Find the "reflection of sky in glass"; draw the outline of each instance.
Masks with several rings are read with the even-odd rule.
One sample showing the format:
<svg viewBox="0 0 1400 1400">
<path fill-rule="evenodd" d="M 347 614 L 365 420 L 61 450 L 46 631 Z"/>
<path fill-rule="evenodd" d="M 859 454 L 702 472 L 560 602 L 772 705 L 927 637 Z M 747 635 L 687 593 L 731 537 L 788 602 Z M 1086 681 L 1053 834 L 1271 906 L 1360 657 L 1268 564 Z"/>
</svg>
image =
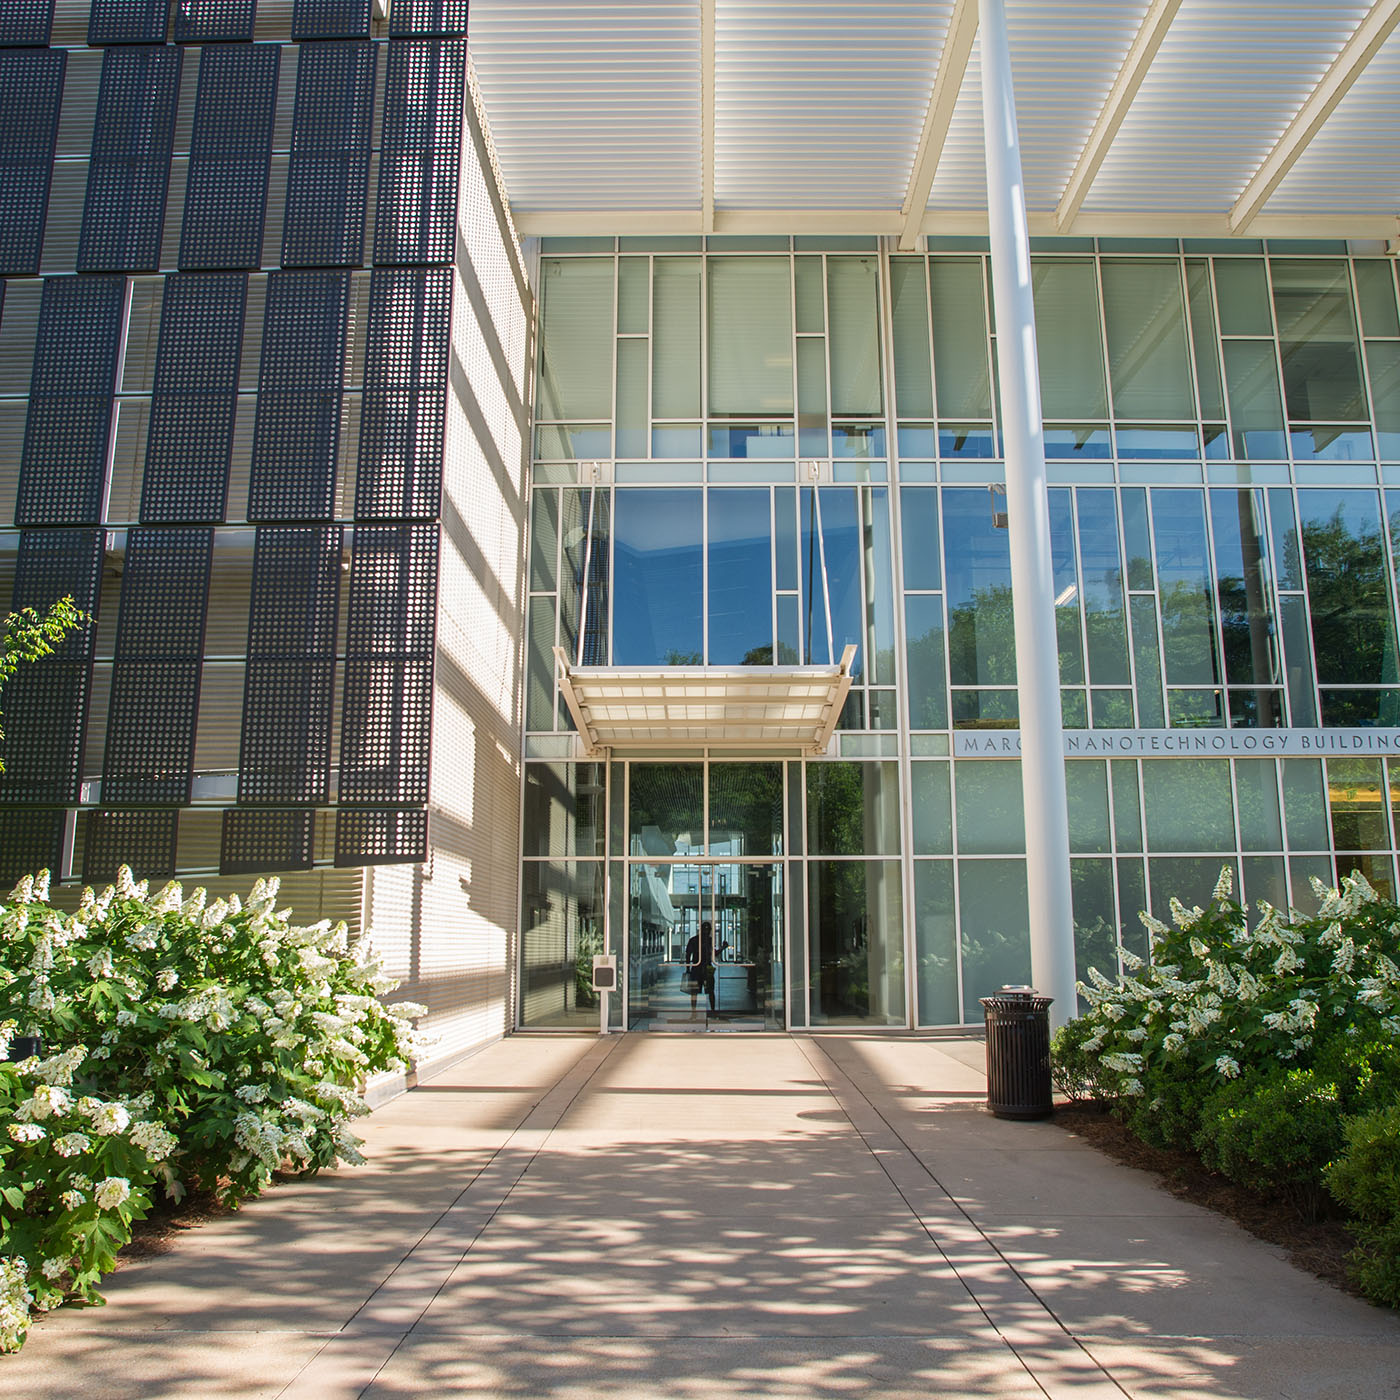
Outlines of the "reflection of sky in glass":
<svg viewBox="0 0 1400 1400">
<path fill-rule="evenodd" d="M 614 665 L 700 664 L 702 657 L 702 491 L 697 489 L 618 489 L 615 494 Z"/>
<path fill-rule="evenodd" d="M 852 674 L 860 676 L 865 670 L 862 624 L 860 525 L 856 488 L 826 487 L 820 491 L 821 541 L 816 536 L 813 490 L 802 492 L 803 535 L 802 556 L 804 591 L 802 626 L 807 659 L 819 665 L 838 661 L 846 643 L 859 645 Z M 832 653 L 827 655 L 826 620 L 822 583 L 823 545 L 832 623 Z"/>
<path fill-rule="evenodd" d="M 770 546 L 769 495 L 767 489 L 722 489 L 709 492 L 709 663 L 713 665 L 772 664 L 772 596 Z"/>
</svg>

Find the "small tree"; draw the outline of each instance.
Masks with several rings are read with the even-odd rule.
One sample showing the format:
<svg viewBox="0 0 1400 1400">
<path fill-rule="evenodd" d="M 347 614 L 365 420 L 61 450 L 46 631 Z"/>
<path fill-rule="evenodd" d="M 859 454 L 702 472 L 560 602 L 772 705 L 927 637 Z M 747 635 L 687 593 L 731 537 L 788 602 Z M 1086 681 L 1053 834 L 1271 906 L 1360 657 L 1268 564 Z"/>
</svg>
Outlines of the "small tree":
<svg viewBox="0 0 1400 1400">
<path fill-rule="evenodd" d="M 0 696 L 5 684 L 21 665 L 53 654 L 68 633 L 88 620 L 87 615 L 77 608 L 70 596 L 57 600 L 42 617 L 33 608 L 23 608 L 6 616 L 0 629 Z M 0 759 L 0 772 L 3 772 L 3 759 Z M 0 726 L 0 739 L 4 732 Z"/>
</svg>

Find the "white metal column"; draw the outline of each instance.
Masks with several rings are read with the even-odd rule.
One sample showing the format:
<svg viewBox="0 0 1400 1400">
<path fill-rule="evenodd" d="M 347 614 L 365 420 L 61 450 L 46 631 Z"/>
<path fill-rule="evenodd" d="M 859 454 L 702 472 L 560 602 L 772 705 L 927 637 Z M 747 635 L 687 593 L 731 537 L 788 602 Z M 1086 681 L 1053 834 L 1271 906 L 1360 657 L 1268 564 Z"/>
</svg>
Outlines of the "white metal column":
<svg viewBox="0 0 1400 1400">
<path fill-rule="evenodd" d="M 1025 814 L 1032 980 L 1039 992 L 1052 997 L 1051 1025 L 1061 1025 L 1076 1014 L 1075 969 L 1067 807 L 1047 487 L 1025 197 L 1003 0 L 979 0 L 981 74 L 991 259 L 994 287 L 1002 426 L 1004 435 Z"/>
</svg>

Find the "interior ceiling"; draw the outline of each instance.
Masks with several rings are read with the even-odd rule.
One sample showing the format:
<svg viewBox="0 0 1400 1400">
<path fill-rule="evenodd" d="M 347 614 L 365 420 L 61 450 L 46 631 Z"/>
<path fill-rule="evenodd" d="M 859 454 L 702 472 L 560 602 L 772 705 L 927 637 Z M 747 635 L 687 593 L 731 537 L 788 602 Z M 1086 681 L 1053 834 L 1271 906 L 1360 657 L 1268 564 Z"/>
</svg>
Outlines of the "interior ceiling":
<svg viewBox="0 0 1400 1400">
<path fill-rule="evenodd" d="M 472 0 L 470 41 L 480 90 L 516 224 L 522 234 L 823 232 L 890 235 L 912 248 L 920 235 L 982 233 L 986 227 L 977 0 Z M 1006 0 L 1030 228 L 1035 235 L 1311 236 L 1395 239 L 1400 220 L 1400 0 L 1352 3 L 1336 0 Z"/>
</svg>

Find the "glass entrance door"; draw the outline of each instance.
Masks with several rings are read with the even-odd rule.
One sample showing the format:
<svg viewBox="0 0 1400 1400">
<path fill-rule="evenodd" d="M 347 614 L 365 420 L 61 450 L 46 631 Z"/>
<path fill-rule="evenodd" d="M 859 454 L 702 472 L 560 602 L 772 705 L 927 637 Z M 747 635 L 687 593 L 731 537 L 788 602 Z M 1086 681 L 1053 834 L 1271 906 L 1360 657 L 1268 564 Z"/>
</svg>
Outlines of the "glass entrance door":
<svg viewBox="0 0 1400 1400">
<path fill-rule="evenodd" d="M 652 1030 L 757 1030 L 784 1028 L 784 955 L 782 865 L 777 862 L 632 862 L 629 867 L 628 1007 L 630 1028 Z"/>
</svg>

